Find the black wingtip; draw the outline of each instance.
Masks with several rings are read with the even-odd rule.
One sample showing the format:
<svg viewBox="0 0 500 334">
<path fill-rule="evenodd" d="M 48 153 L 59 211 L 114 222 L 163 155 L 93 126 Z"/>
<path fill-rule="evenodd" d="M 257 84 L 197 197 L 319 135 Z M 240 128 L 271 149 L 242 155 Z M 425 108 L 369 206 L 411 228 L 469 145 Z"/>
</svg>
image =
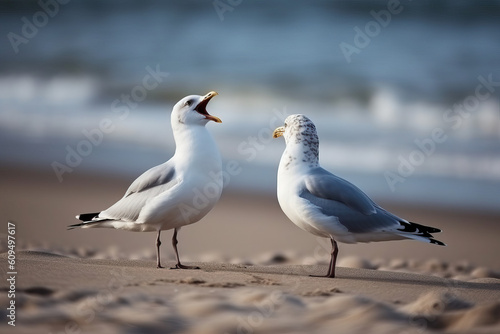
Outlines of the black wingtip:
<svg viewBox="0 0 500 334">
<path fill-rule="evenodd" d="M 427 237 L 432 237 L 431 233 L 437 233 L 441 232 L 441 230 L 437 228 L 432 227 L 419 224 L 411 222 L 399 221 L 399 222 L 403 228 L 404 229 L 400 229 L 401 231 L 418 234 L 419 235 Z"/>
<path fill-rule="evenodd" d="M 85 221 L 89 221 L 93 219 L 99 215 L 101 213 L 99 212 L 95 213 L 86 213 L 78 215 L 75 217 L 78 219 L 85 222 Z"/>
<path fill-rule="evenodd" d="M 77 215 L 76 218 L 82 221 L 81 223 L 74 224 L 67 226 L 67 230 L 71 230 L 82 226 L 87 224 L 92 220 L 97 217 L 100 213 L 101 212 L 98 212 L 94 213 L 86 213 Z"/>
<path fill-rule="evenodd" d="M 430 241 L 430 243 L 435 244 L 441 246 L 447 246 L 446 244 L 438 240 L 434 239 L 429 239 Z"/>
<path fill-rule="evenodd" d="M 437 233 L 442 232 L 442 230 L 437 228 L 425 226 L 423 225 L 419 225 L 425 227 L 427 230 L 427 232 L 432 233 Z"/>
<path fill-rule="evenodd" d="M 424 231 L 428 233 L 437 233 L 441 232 L 441 229 L 429 226 L 419 224 L 412 222 L 409 223 L 416 227 L 421 231 Z"/>
<path fill-rule="evenodd" d="M 398 230 L 405 232 L 418 236 L 427 238 L 430 243 L 441 246 L 446 246 L 446 244 L 440 241 L 435 239 L 431 233 L 437 233 L 441 232 L 441 229 L 436 228 L 415 223 L 403 221 L 399 221 L 401 228 Z"/>
<path fill-rule="evenodd" d="M 85 223 L 76 223 L 78 224 L 74 224 L 67 226 L 67 230 L 71 230 L 81 226 L 85 225 Z"/>
</svg>

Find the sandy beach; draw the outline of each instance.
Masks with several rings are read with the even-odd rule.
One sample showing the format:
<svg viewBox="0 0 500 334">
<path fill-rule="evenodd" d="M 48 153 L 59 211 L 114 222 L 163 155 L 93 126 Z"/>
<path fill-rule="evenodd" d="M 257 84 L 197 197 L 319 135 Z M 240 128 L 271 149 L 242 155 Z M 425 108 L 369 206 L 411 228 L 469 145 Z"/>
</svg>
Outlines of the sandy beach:
<svg viewBox="0 0 500 334">
<path fill-rule="evenodd" d="M 81 333 L 286 333 L 328 333 L 333 330 L 343 333 L 411 333 L 431 332 L 458 333 L 497 333 L 500 329 L 500 278 L 476 278 L 463 281 L 437 277 L 433 275 L 339 267 L 337 279 L 313 278 L 308 274 L 321 274 L 325 266 L 275 264 L 271 265 L 237 265 L 209 262 L 197 263 L 201 270 L 185 271 L 154 268 L 154 261 L 80 259 L 39 252 L 23 251 L 18 254 L 18 279 L 16 289 L 17 324 L 14 333 L 62 332 Z M 446 271 L 461 270 L 459 266 Z"/>
<path fill-rule="evenodd" d="M 135 177 L 119 177 L 115 175 L 96 175 L 73 172 L 60 184 L 48 165 L 46 171 L 1 167 L 0 218 L 2 222 L 12 221 L 17 222 L 18 244 L 23 249 L 58 251 L 62 254 L 74 253 L 80 256 L 90 256 L 95 253 L 112 258 L 128 258 L 132 256 L 154 259 L 155 233 L 141 233 L 107 229 L 66 230 L 67 226 L 77 222 L 75 214 L 105 209 L 121 197 Z M 329 260 L 329 242 L 325 239 L 317 238 L 301 230 L 288 220 L 281 210 L 274 194 L 267 195 L 235 192 L 227 188 L 217 206 L 200 222 L 183 228 L 179 235 L 179 248 L 184 259 L 194 261 L 209 261 L 213 257 L 236 263 L 251 259 L 272 257 L 275 253 L 287 254 L 292 258 L 302 258 L 308 261 Z M 432 259 L 448 262 L 460 262 L 500 270 L 497 254 L 499 249 L 497 237 L 500 233 L 500 216 L 496 214 L 468 211 L 457 208 L 422 207 L 404 206 L 380 202 L 383 207 L 411 221 L 440 228 L 444 231 L 437 235 L 448 247 L 439 247 L 413 241 L 396 241 L 354 245 L 340 244 L 339 259 L 351 256 L 357 256 L 371 260 L 394 259 L 426 261 Z M 162 235 L 162 256 L 174 259 L 169 243 L 172 232 L 166 230 Z"/>
<path fill-rule="evenodd" d="M 500 329 L 500 265 L 498 259 L 498 216 L 478 212 L 381 204 L 396 213 L 413 221 L 442 228 L 439 239 L 447 243 L 447 248 L 411 241 L 404 241 L 340 246 L 338 277 L 334 279 L 308 277 L 326 272 L 328 259 L 328 243 L 304 233 L 285 218 L 273 196 L 227 192 L 213 211 L 200 222 L 182 229 L 179 239 L 182 262 L 198 264 L 201 270 L 185 270 L 155 269 L 154 234 L 95 229 L 66 231 L 66 226 L 74 222 L 74 214 L 104 208 L 122 195 L 131 180 L 127 178 L 74 173 L 60 184 L 51 172 L 2 167 L 1 218 L 6 229 L 2 233 L 2 252 L 6 251 L 7 220 L 16 224 L 16 326 L 14 330 L 7 324 L 9 311 L 3 306 L 1 329 L 14 333 L 145 333 L 329 333 L 333 331 L 343 333 L 498 333 Z M 170 243 L 171 232 L 166 231 L 163 235 L 162 258 L 167 267 L 173 265 L 173 254 Z M 9 282 L 2 278 L 2 305 L 8 305 Z M 7 276 L 7 252 L 1 256 L 3 276 Z"/>
</svg>

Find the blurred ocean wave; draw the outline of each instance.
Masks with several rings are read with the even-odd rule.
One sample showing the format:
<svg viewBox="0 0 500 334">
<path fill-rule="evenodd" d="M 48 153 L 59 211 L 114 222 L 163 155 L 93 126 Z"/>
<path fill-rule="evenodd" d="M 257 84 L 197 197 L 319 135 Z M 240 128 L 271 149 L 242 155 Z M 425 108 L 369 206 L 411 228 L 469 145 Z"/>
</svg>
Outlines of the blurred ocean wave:
<svg viewBox="0 0 500 334">
<path fill-rule="evenodd" d="M 210 111 L 223 119 L 223 124 L 211 127 L 225 158 L 240 161 L 243 173 L 232 180 L 230 186 L 269 192 L 274 190 L 276 169 L 284 144 L 270 139 L 270 132 L 287 114 L 305 113 L 317 124 L 321 142 L 321 160 L 324 166 L 358 184 L 370 194 L 379 198 L 500 210 L 500 95 L 498 89 L 459 120 L 446 121 L 446 112 L 475 94 L 479 76 L 500 82 L 500 19 L 500 1 L 401 1 L 402 10 L 348 63 L 339 46 L 342 42 L 354 44 L 355 27 L 363 28 L 374 19 L 370 12 L 386 10 L 388 1 L 317 1 L 305 4 L 280 1 L 243 1 L 220 17 L 210 1 L 73 1 L 58 8 L 58 13 L 15 53 L 6 38 L 0 52 L 0 162 L 12 164 L 29 164 L 48 169 L 53 161 L 64 162 L 68 146 L 74 148 L 87 137 L 82 132 L 98 128 L 102 119 L 111 118 L 114 127 L 75 170 L 118 172 L 133 176 L 169 157 L 174 148 L 169 128 L 169 113 L 174 103 L 185 95 L 217 90 L 220 94 L 209 106 Z M 408 160 L 418 147 L 414 142 L 429 139 L 434 129 L 442 129 L 446 137 L 405 180 L 391 190 L 384 175 L 387 171 L 397 172 L 402 158 Z M 0 1 L 0 27 L 2 34 L 22 34 L 23 16 L 29 20 L 41 9 L 38 1 Z M 127 105 L 123 97 L 142 85 L 149 66 L 169 74 L 141 101 L 135 101 L 124 119 L 114 112 L 115 100 L 122 107 Z M 130 156 L 138 157 L 132 164 Z"/>
</svg>

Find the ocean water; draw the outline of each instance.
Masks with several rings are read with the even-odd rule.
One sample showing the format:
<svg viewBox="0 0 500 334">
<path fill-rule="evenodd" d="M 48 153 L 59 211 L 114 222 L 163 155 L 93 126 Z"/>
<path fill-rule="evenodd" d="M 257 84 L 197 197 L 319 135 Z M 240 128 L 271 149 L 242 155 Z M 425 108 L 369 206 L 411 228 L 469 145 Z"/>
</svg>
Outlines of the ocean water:
<svg viewBox="0 0 500 334">
<path fill-rule="evenodd" d="M 218 91 L 220 95 L 211 102 L 208 109 L 223 120 L 223 124 L 209 124 L 226 162 L 236 160 L 240 169 L 226 181 L 228 189 L 271 193 L 275 190 L 277 165 L 284 147 L 283 140 L 271 140 L 271 133 L 289 114 L 304 113 L 316 123 L 320 139 L 320 160 L 324 167 L 355 183 L 376 199 L 400 202 L 493 211 L 500 212 L 500 1 L 322 1 L 302 2 L 270 1 L 133 1 L 103 0 L 58 2 L 54 1 L 0 1 L 0 31 L 3 36 L 0 53 L 0 160 L 4 164 L 29 165 L 53 171 L 55 161 L 70 168 L 64 174 L 54 173 L 54 182 L 62 182 L 76 174 L 90 171 L 134 177 L 148 168 L 169 158 L 174 149 L 169 122 L 169 113 L 174 103 L 185 95 Z"/>
</svg>

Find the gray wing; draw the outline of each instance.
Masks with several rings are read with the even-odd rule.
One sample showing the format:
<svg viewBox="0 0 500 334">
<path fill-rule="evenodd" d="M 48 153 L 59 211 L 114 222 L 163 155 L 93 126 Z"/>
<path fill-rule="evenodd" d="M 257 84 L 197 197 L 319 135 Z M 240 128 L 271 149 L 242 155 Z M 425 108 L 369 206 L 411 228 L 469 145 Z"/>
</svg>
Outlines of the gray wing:
<svg viewBox="0 0 500 334">
<path fill-rule="evenodd" d="M 376 213 L 376 206 L 373 202 L 367 195 L 354 185 L 347 181 L 341 178 L 336 176 L 320 167 L 311 170 L 311 174 L 306 177 L 305 181 L 305 185 L 308 191 L 314 196 L 325 199 L 339 202 L 365 215 L 370 215 Z"/>
<path fill-rule="evenodd" d="M 105 218 L 117 220 L 134 221 L 138 218 L 142 209 L 151 199 L 173 187 L 178 182 L 175 182 L 175 171 L 174 164 L 170 161 L 154 167 L 145 172 L 134 181 L 127 190 L 123 198 L 99 214 L 99 218 Z"/>
<path fill-rule="evenodd" d="M 378 206 L 365 194 L 358 188 L 349 182 L 330 173 L 322 168 L 319 167 L 306 177 L 304 189 L 301 191 L 300 196 L 319 208 L 324 215 L 335 217 L 352 233 L 366 233 L 374 231 L 379 231 L 390 230 L 399 225 L 397 217 L 387 212 Z"/>
<path fill-rule="evenodd" d="M 148 170 L 141 175 L 130 185 L 125 194 L 125 197 L 127 197 L 134 193 L 138 193 L 146 190 L 152 188 L 165 184 L 171 181 L 175 174 L 175 170 L 174 165 L 170 160 L 165 163 L 154 167 Z"/>
</svg>

